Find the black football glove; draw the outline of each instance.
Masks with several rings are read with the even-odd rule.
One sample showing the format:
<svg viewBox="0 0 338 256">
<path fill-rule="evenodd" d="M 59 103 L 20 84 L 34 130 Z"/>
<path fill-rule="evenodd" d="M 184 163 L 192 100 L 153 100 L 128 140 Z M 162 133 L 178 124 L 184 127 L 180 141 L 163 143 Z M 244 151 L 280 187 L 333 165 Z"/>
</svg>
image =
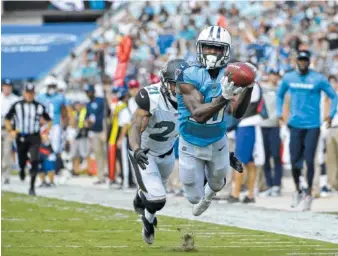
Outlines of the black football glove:
<svg viewBox="0 0 338 256">
<path fill-rule="evenodd" d="M 240 173 L 244 172 L 243 171 L 243 167 L 241 161 L 235 156 L 234 152 L 230 152 L 230 166 L 234 169 Z"/>
<path fill-rule="evenodd" d="M 148 165 L 149 164 L 147 155 L 145 155 L 149 152 L 149 148 L 144 149 L 140 148 L 134 151 L 134 157 L 138 165 L 144 170 L 146 169 L 146 165 Z"/>
</svg>

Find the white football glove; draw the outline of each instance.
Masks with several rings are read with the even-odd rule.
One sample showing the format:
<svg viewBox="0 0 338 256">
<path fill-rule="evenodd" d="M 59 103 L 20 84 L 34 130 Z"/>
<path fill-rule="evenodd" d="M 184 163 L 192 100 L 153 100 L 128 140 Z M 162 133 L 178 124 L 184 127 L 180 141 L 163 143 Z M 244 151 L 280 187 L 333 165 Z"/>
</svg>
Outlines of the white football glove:
<svg viewBox="0 0 338 256">
<path fill-rule="evenodd" d="M 221 83 L 222 95 L 223 97 L 228 100 L 232 98 L 233 96 L 243 92 L 244 90 L 245 92 L 245 88 L 235 86 L 233 81 L 229 82 L 229 80 L 227 76 L 225 76 L 221 79 Z"/>
</svg>

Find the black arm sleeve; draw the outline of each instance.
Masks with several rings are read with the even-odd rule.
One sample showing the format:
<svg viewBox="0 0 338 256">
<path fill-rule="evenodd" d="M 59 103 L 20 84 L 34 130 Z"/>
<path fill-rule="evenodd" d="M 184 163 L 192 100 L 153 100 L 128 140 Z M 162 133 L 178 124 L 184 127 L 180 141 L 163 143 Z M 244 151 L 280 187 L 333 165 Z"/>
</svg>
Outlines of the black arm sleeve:
<svg viewBox="0 0 338 256">
<path fill-rule="evenodd" d="M 13 118 L 15 113 L 15 109 L 16 103 L 14 103 L 11 107 L 8 113 L 6 114 L 5 119 L 11 121 L 9 120 L 13 120 L 11 119 Z"/>
<path fill-rule="evenodd" d="M 143 87 L 137 94 L 135 97 L 135 102 L 137 103 L 138 107 L 146 111 L 150 112 L 150 101 L 148 93 Z"/>
<path fill-rule="evenodd" d="M 43 107 L 43 111 L 42 116 L 46 121 L 51 121 L 51 119 L 49 115 L 46 110 L 46 109 L 42 104 L 41 106 Z"/>
</svg>

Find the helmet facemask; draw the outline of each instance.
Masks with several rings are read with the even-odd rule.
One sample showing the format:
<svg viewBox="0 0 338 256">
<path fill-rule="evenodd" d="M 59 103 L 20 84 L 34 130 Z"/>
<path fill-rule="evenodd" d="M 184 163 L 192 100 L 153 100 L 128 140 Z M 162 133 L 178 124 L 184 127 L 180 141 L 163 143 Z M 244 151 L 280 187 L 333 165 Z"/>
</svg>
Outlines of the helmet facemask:
<svg viewBox="0 0 338 256">
<path fill-rule="evenodd" d="M 171 80 L 167 79 L 164 78 L 162 74 L 161 77 L 160 76 L 162 86 L 161 87 L 163 88 L 163 92 L 167 98 L 168 97 L 171 101 L 176 102 L 177 102 L 176 95 L 176 93 L 174 94 L 171 89 L 171 85 L 170 82 L 171 82 L 175 83 L 175 87 L 176 85 L 176 81 Z"/>
<path fill-rule="evenodd" d="M 57 92 L 57 85 L 55 84 L 50 84 L 49 86 L 48 84 L 47 90 L 47 94 L 51 96 L 52 95 L 56 94 Z"/>
<path fill-rule="evenodd" d="M 205 41 L 198 41 L 197 44 L 197 60 L 208 69 L 214 69 L 223 67 L 227 64 L 230 59 L 230 45 L 226 43 L 219 42 Z M 206 47 L 221 49 L 220 53 L 203 53 L 203 47 L 207 46 Z"/>
</svg>

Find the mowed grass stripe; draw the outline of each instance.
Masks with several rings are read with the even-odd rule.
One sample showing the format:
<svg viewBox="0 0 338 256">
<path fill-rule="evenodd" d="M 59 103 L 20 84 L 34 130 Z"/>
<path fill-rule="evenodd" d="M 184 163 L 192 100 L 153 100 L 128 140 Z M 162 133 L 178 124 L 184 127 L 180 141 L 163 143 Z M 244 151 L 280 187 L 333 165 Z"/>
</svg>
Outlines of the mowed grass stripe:
<svg viewBox="0 0 338 256">
<path fill-rule="evenodd" d="M 273 234 L 265 232 L 229 227 L 202 222 L 159 216 L 159 228 L 156 234 L 155 244 L 151 246 L 146 245 L 141 237 L 141 224 L 138 216 L 134 212 L 95 205 L 89 205 L 39 197 L 33 198 L 19 194 L 3 192 L 2 197 L 2 244 L 2 255 L 68 255 L 72 254 L 77 256 L 86 255 L 96 256 L 115 255 L 184 255 L 188 253 L 181 250 L 181 237 L 187 232 L 195 234 L 195 245 L 197 250 L 189 253 L 196 255 L 234 255 L 238 256 L 247 255 L 271 255 L 271 249 L 277 249 L 272 255 L 286 255 L 286 253 L 299 252 L 309 253 L 317 249 L 338 249 L 338 245 L 334 244 Z M 24 219 L 24 221 L 12 221 L 8 219 Z M 253 239 L 243 241 L 240 239 Z"/>
</svg>

